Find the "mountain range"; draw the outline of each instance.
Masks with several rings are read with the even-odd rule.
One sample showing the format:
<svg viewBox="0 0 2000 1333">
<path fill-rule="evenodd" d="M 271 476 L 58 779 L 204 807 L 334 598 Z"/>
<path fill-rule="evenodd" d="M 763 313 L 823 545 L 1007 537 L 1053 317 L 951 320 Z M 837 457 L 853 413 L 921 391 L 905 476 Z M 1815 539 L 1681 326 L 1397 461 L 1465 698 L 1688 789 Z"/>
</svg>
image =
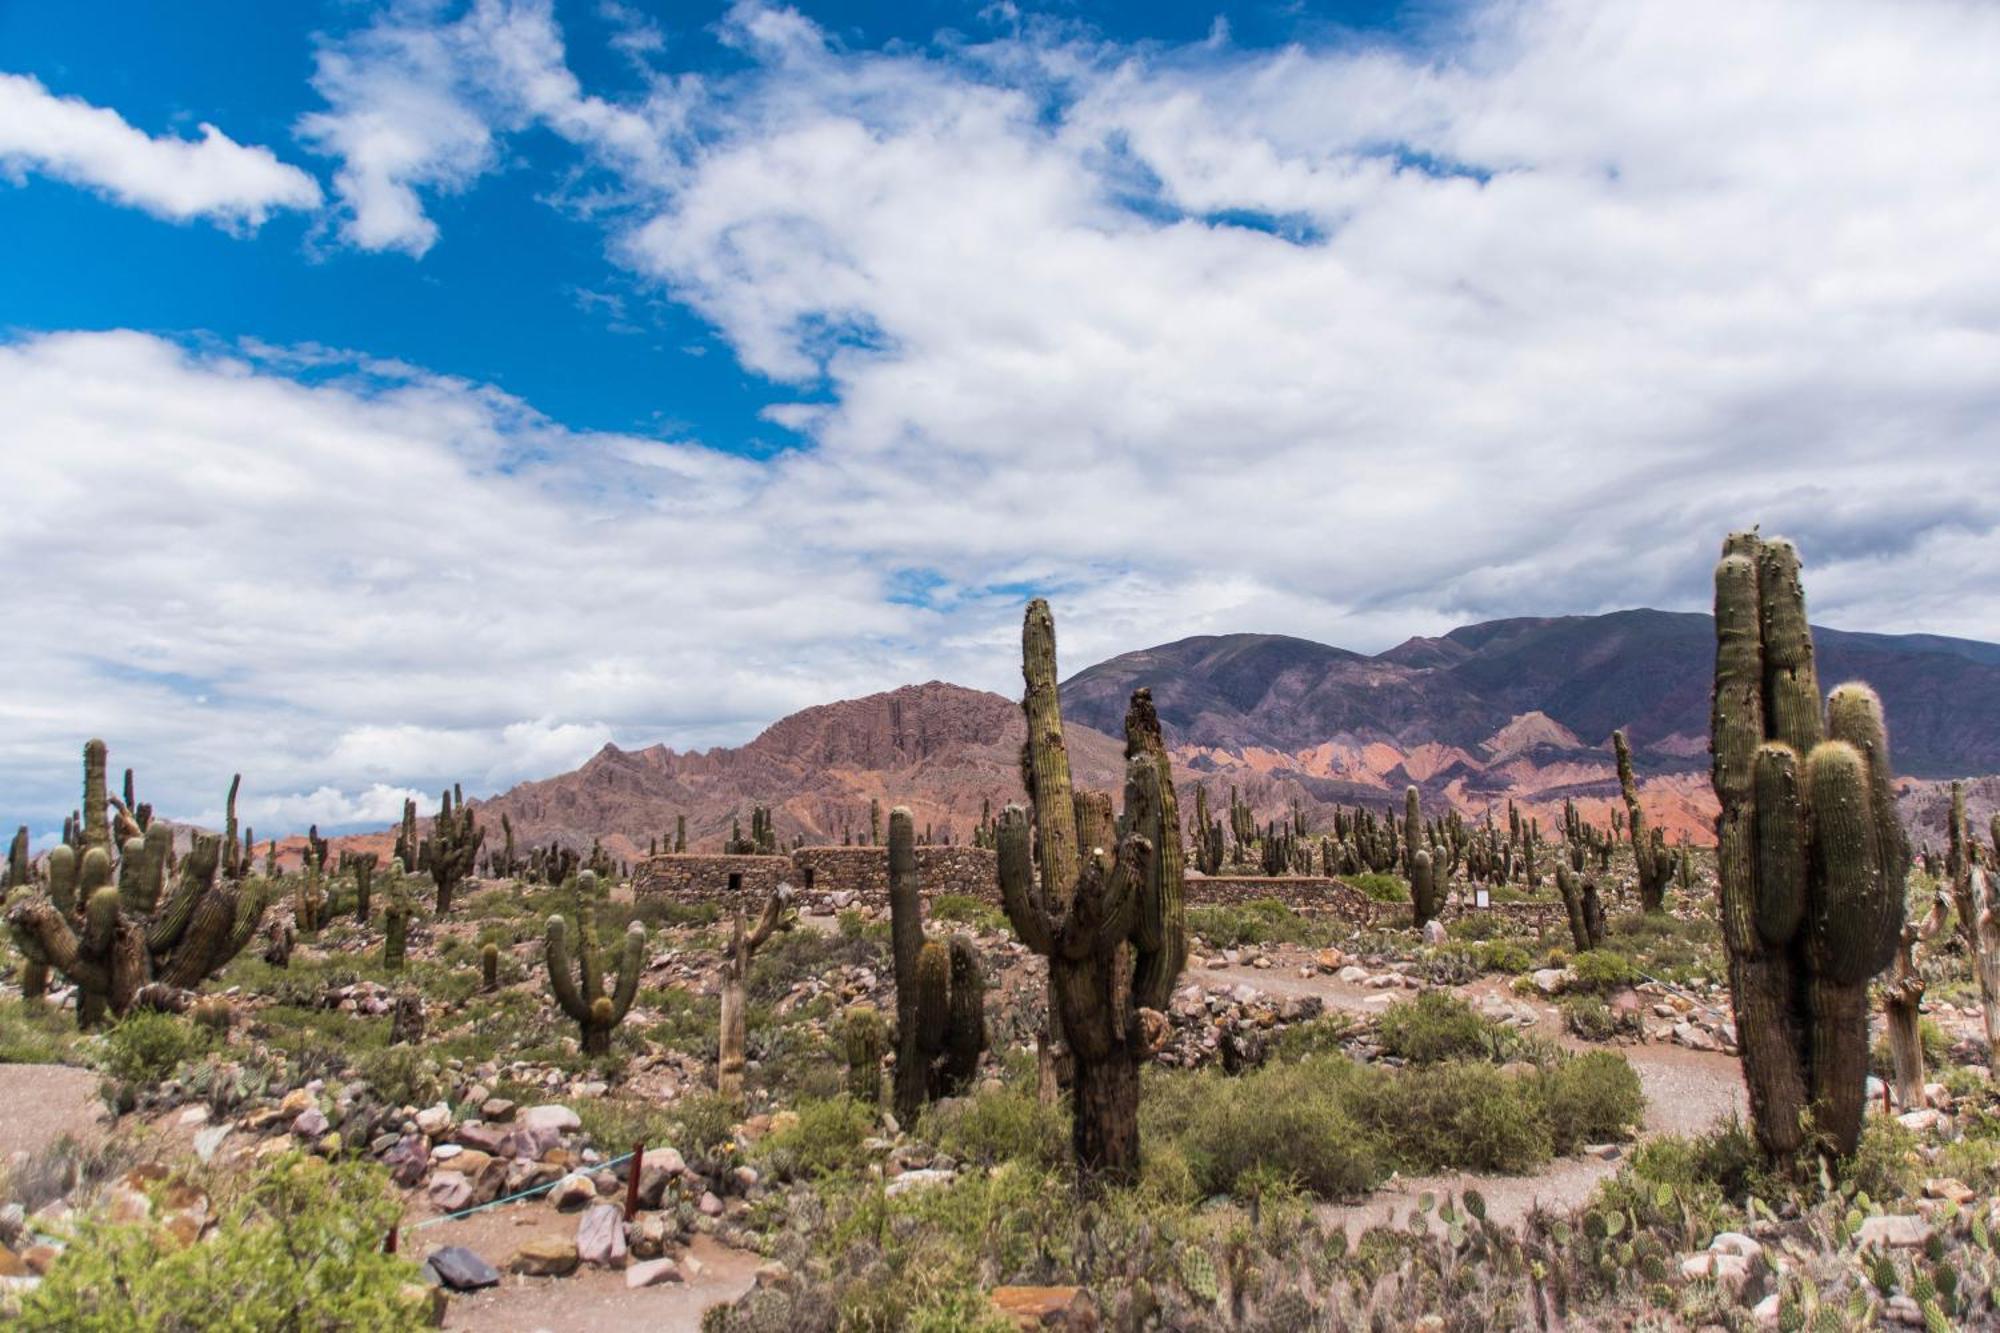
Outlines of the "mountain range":
<svg viewBox="0 0 2000 1333">
<path fill-rule="evenodd" d="M 1637 609 L 1595 616 L 1499 620 L 1367 655 L 1280 634 L 1206 635 L 1121 655 L 1078 672 L 1060 687 L 1077 782 L 1112 789 L 1122 781 L 1122 714 L 1133 687 L 1151 688 L 1182 783 L 1207 785 L 1218 813 L 1232 787 L 1266 820 L 1300 806 L 1323 825 L 1332 804 L 1394 805 L 1414 782 L 1432 809 L 1450 805 L 1475 818 L 1515 803 L 1550 827 L 1566 797 L 1602 823 L 1618 798 L 1608 736 L 1622 726 L 1634 746 L 1648 816 L 1672 835 L 1707 840 L 1715 808 L 1707 777 L 1707 714 L 1715 639 L 1709 616 Z M 619 857 L 637 856 L 686 816 L 691 847 L 713 849 L 754 804 L 771 805 L 782 842 L 865 840 L 871 803 L 906 804 L 937 839 L 967 840 L 983 811 L 1022 799 L 1018 755 L 1025 733 L 1017 702 L 1000 695 L 934 682 L 806 709 L 775 723 L 747 745 L 696 752 L 606 747 L 573 772 L 521 785 L 480 805 L 493 824 L 506 811 L 522 845 L 557 838 L 587 847 L 597 837 Z M 1816 629 L 1822 685 L 1862 678 L 1883 696 L 1907 812 L 1922 826 L 1935 820 L 1937 780 L 2000 773 L 2000 645 L 1925 635 L 1883 635 Z"/>
</svg>

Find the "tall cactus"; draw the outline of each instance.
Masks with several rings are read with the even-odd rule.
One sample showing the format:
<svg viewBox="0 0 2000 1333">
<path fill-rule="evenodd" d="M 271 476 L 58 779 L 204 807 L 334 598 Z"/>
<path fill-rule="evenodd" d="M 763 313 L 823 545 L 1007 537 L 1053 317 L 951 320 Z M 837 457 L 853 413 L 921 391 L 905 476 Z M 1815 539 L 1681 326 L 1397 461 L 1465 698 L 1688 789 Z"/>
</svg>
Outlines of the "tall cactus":
<svg viewBox="0 0 2000 1333">
<path fill-rule="evenodd" d="M 1952 822 L 1947 865 L 1960 935 L 1969 948 L 1981 1001 L 1989 1050 L 2000 1051 L 2000 919 L 1996 919 L 1988 871 L 1979 863 L 1977 839 L 1966 820 L 1962 790 L 1954 783 L 1951 818 Z"/>
<path fill-rule="evenodd" d="M 109 827 L 106 772 L 107 748 L 103 740 L 93 738 L 86 743 L 83 753 L 84 779 L 79 831 L 79 854 L 86 853 L 93 848 L 102 849 L 109 857 L 114 847 Z"/>
<path fill-rule="evenodd" d="M 449 913 L 456 886 L 473 870 L 485 831 L 476 823 L 473 812 L 455 788 L 442 793 L 440 812 L 434 823 L 431 837 L 421 844 L 420 852 L 436 886 L 436 912 L 441 916 Z"/>
<path fill-rule="evenodd" d="M 113 887 L 110 857 L 102 845 L 89 848 L 79 862 L 70 886 L 82 910 L 81 928 L 53 893 L 22 896 L 9 906 L 6 918 L 16 944 L 30 961 L 59 971 L 78 987 L 78 1022 L 87 1028 L 109 1015 L 121 1016 L 136 1007 L 184 1010 L 198 985 L 235 957 L 254 934 L 266 906 L 267 885 L 257 880 L 242 888 L 216 880 L 220 846 L 217 838 L 197 834 L 192 852 L 182 862 L 182 882 L 162 903 L 166 827 L 155 823 L 146 838 L 128 841 L 125 857 L 137 867 Z"/>
<path fill-rule="evenodd" d="M 1415 858 L 1422 845 L 1422 833 L 1423 829 L 1419 789 L 1412 784 L 1407 786 L 1404 797 L 1403 842 L 1403 855 L 1405 876 L 1415 882 Z"/>
<path fill-rule="evenodd" d="M 742 914 L 735 915 L 722 970 L 717 1086 L 720 1095 L 733 1099 L 741 1096 L 744 1071 L 747 1061 L 747 976 L 756 952 L 784 922 L 790 895 L 789 886 L 781 885 L 771 893 L 755 929 L 747 929 Z"/>
<path fill-rule="evenodd" d="M 1620 729 L 1612 732 L 1617 772 L 1627 812 L 1642 908 L 1648 912 L 1663 912 L 1665 908 L 1665 890 L 1675 873 L 1676 857 L 1667 849 L 1662 831 L 1648 829 L 1639 800 L 1629 746 L 1624 731 Z"/>
<path fill-rule="evenodd" d="M 1410 859 L 1410 880 L 1414 922 L 1415 927 L 1419 929 L 1437 916 L 1440 906 L 1438 887 L 1438 871 L 1431 854 L 1428 850 L 1418 849 Z"/>
<path fill-rule="evenodd" d="M 879 1014 L 873 1005 L 864 1002 L 851 1005 L 846 1012 L 845 1039 L 848 1069 L 847 1083 L 849 1095 L 857 1101 L 871 1105 L 879 1103 L 881 1087 L 881 1065 L 883 1054 L 883 1025 Z"/>
<path fill-rule="evenodd" d="M 909 809 L 898 805 L 889 813 L 888 840 L 892 947 L 897 997 L 897 1060 L 894 1087 L 896 1116 L 905 1123 L 913 1123 L 925 1100 L 960 1093 L 971 1082 L 986 1046 L 983 970 L 971 941 L 961 935 L 946 943 L 924 940 L 920 885 L 915 862 L 913 817 Z"/>
<path fill-rule="evenodd" d="M 1006 914 L 1026 946 L 1047 957 L 1062 1028 L 1073 1062 L 1071 1093 L 1074 1153 L 1085 1180 L 1134 1178 L 1139 1168 L 1139 1068 L 1166 1037 L 1164 1010 L 1186 954 L 1178 814 L 1157 716 L 1148 690 L 1135 690 L 1127 716 L 1126 831 L 1113 852 L 1100 843 L 1078 846 L 1078 822 L 1057 697 L 1054 624 L 1047 602 L 1037 598 L 1027 609 L 1023 630 L 1024 708 L 1029 726 L 1025 769 L 1034 813 L 1033 849 L 1027 813 L 1010 805 L 999 823 L 998 873 Z"/>
<path fill-rule="evenodd" d="M 591 903 L 585 898 L 577 908 L 577 945 L 574 971 L 570 952 L 568 922 L 559 914 L 551 914 L 546 925 L 545 959 L 555 997 L 565 1014 L 579 1025 L 583 1053 L 590 1056 L 609 1054 L 612 1032 L 627 1014 L 636 995 L 643 962 L 644 926 L 635 920 L 628 926 L 620 953 L 615 987 L 608 995 L 603 984 L 601 951 Z"/>
<path fill-rule="evenodd" d="M 1718 872 L 1722 926 L 1753 1123 L 1761 1147 L 1776 1164 L 1794 1165 L 1806 1144 L 1806 1120 L 1836 1154 L 1851 1154 L 1858 1143 L 1868 1062 L 1868 984 L 1896 952 L 1903 921 L 1908 849 L 1894 806 L 1884 721 L 1879 700 L 1864 684 L 1842 684 L 1826 701 L 1824 716 L 1796 551 L 1787 541 L 1761 539 L 1753 532 L 1730 535 L 1715 573 L 1716 666 L 1712 707 L 1712 782 L 1718 798 Z"/>
</svg>

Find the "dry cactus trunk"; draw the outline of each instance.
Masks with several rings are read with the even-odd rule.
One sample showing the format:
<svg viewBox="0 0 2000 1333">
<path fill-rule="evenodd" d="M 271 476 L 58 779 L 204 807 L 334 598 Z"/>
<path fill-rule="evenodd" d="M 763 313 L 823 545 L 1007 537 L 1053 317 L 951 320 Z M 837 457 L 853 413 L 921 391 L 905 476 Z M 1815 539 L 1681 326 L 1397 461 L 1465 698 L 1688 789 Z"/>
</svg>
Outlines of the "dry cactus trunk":
<svg viewBox="0 0 2000 1333">
<path fill-rule="evenodd" d="M 1906 924 L 1901 934 L 1897 955 L 1883 989 L 1885 1025 L 1891 1053 L 1895 1093 L 1899 1104 L 1906 1110 L 1922 1106 L 1925 1071 L 1920 1032 L 1921 1002 L 1926 986 L 1916 966 L 1915 946 L 1932 938 L 1942 926 L 1947 906 L 1944 894 L 1938 894 L 1931 913 L 1924 922 Z"/>
<path fill-rule="evenodd" d="M 780 926 L 789 897 L 788 886 L 780 885 L 769 897 L 756 928 L 747 931 L 742 914 L 736 914 L 722 970 L 721 1003 L 717 1091 L 727 1098 L 741 1097 L 746 1055 L 747 975 L 756 952 Z"/>
<path fill-rule="evenodd" d="M 1842 685 L 1822 706 L 1796 553 L 1790 544 L 1743 533 L 1730 536 L 1715 574 L 1715 620 L 1718 643 L 1712 711 L 1712 780 L 1718 799 L 1718 872 L 1722 926 L 1754 1130 L 1768 1158 L 1783 1167 L 1797 1164 L 1808 1123 L 1837 1155 L 1851 1155 L 1859 1141 L 1868 1058 L 1868 984 L 1894 957 L 1903 923 L 1908 850 L 1896 815 L 1881 702 L 1865 685 Z"/>
<path fill-rule="evenodd" d="M 1033 851 L 1027 814 L 1015 805 L 1003 814 L 998 831 L 1000 884 L 1007 915 L 1026 946 L 1048 958 L 1056 1008 L 1073 1063 L 1073 1150 L 1085 1182 L 1135 1179 L 1139 1168 L 1139 1068 L 1165 1037 L 1165 1008 L 1185 960 L 1182 849 L 1170 771 L 1149 691 L 1135 691 L 1127 716 L 1126 834 L 1109 851 L 1108 801 L 1078 800 L 1073 795 L 1056 691 L 1054 622 L 1046 602 L 1036 599 L 1027 609 L 1023 637 L 1028 733 L 1026 765 L 1035 823 Z M 1080 842 L 1080 826 L 1102 836 Z"/>
</svg>

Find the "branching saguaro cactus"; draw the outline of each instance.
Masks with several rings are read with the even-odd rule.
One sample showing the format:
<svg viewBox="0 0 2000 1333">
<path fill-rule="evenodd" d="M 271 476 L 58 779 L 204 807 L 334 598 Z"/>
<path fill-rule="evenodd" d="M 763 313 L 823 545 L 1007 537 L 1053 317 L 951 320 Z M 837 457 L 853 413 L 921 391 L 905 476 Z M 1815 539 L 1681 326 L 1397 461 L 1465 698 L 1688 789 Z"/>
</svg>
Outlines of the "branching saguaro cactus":
<svg viewBox="0 0 2000 1333">
<path fill-rule="evenodd" d="M 1617 771 L 1627 812 L 1642 907 L 1646 912 L 1665 912 L 1665 889 L 1675 876 L 1676 858 L 1666 846 L 1663 833 L 1657 829 L 1649 831 L 1639 802 L 1630 749 L 1623 729 L 1612 732 Z"/>
<path fill-rule="evenodd" d="M 1796 1165 L 1809 1125 L 1839 1156 L 1853 1153 L 1859 1139 L 1868 1062 L 1868 983 L 1893 958 L 1903 925 L 1908 849 L 1895 811 L 1885 725 L 1879 700 L 1864 684 L 1841 685 L 1827 699 L 1824 717 L 1796 552 L 1787 541 L 1760 539 L 1754 532 L 1731 535 L 1715 572 L 1717 653 L 1712 711 L 1712 781 L 1719 801 L 1718 864 L 1722 924 L 1751 1113 L 1759 1143 L 1775 1164 Z"/>
<path fill-rule="evenodd" d="M 1006 914 L 1026 946 L 1047 957 L 1063 1034 L 1073 1060 L 1073 1148 L 1084 1180 L 1133 1179 L 1139 1168 L 1138 1104 L 1140 1067 L 1166 1037 L 1165 1010 L 1186 955 L 1180 826 L 1167 756 L 1149 690 L 1135 690 L 1126 718 L 1127 764 L 1123 837 L 1110 852 L 1108 819 L 1086 821 L 1104 840 L 1079 841 L 1079 811 L 1110 803 L 1075 800 L 1060 718 L 1053 619 L 1047 603 L 1037 598 L 1027 609 L 1023 635 L 1028 778 L 1034 813 L 1033 846 L 1026 812 L 1009 806 L 999 826 L 998 874 Z"/>
<path fill-rule="evenodd" d="M 926 1099 L 956 1095 L 972 1082 L 986 1045 L 983 969 L 972 941 L 960 935 L 945 943 L 924 938 L 920 882 L 916 866 L 914 824 L 909 808 L 897 806 L 889 814 L 888 840 L 892 946 L 897 996 L 897 1062 L 895 1080 L 895 1111 L 902 1123 L 912 1124 Z"/>
<path fill-rule="evenodd" d="M 559 914 L 550 915 L 546 927 L 545 958 L 554 994 L 564 1013 L 579 1025 L 584 1055 L 608 1055 L 613 1030 L 624 1019 L 636 995 L 644 957 L 644 926 L 635 920 L 628 926 L 619 956 L 615 988 L 607 995 L 602 974 L 602 955 L 591 904 L 586 900 L 578 906 L 577 949 L 573 966 L 570 952 L 568 922 Z"/>
<path fill-rule="evenodd" d="M 434 823 L 431 837 L 422 843 L 421 854 L 436 886 L 436 911 L 441 916 L 449 913 L 456 886 L 472 871 L 484 838 L 484 829 L 476 823 L 473 812 L 455 788 L 442 793 L 440 812 Z"/>
<path fill-rule="evenodd" d="M 724 1097 L 740 1098 L 746 1061 L 747 1021 L 747 977 L 755 954 L 786 921 L 785 911 L 790 899 L 789 886 L 781 885 L 770 894 L 756 928 L 747 930 L 742 914 L 735 915 L 722 969 L 717 1090 Z"/>
<path fill-rule="evenodd" d="M 236 956 L 255 933 L 266 905 L 268 885 L 256 880 L 243 889 L 216 879 L 221 845 L 213 836 L 197 835 L 176 889 L 162 902 L 166 857 L 172 833 L 156 822 L 144 838 L 126 841 L 119 885 L 113 886 L 110 858 L 102 845 L 86 850 L 69 883 L 68 903 L 55 893 L 25 895 L 8 907 L 7 922 L 18 946 L 30 961 L 58 971 L 78 987 L 78 1018 L 83 1027 L 139 1007 L 185 1010 L 197 986 Z M 80 919 L 71 915 L 69 903 L 80 908 Z"/>
</svg>

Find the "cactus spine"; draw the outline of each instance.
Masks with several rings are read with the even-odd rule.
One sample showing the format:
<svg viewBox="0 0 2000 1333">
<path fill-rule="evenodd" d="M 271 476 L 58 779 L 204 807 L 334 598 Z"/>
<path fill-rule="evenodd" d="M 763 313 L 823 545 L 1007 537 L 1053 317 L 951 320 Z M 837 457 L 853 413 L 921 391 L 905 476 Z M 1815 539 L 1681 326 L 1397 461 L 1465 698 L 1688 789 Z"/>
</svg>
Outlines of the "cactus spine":
<svg viewBox="0 0 2000 1333">
<path fill-rule="evenodd" d="M 559 914 L 550 915 L 546 926 L 545 958 L 554 994 L 564 1013 L 579 1025 L 584 1055 L 608 1055 L 613 1029 L 624 1019 L 636 995 L 643 961 L 644 927 L 636 920 L 628 926 L 621 950 L 615 987 L 608 996 L 603 985 L 601 951 L 591 903 L 586 898 L 577 908 L 577 946 L 574 972 L 570 955 L 568 922 Z"/>
<path fill-rule="evenodd" d="M 770 894 L 756 927 L 747 930 L 742 913 L 735 914 L 722 970 L 717 1089 L 725 1097 L 740 1098 L 746 1061 L 747 1019 L 747 976 L 756 952 L 780 926 L 789 900 L 789 886 L 781 885 Z"/>
<path fill-rule="evenodd" d="M 1028 725 L 1027 762 L 1036 833 L 1032 846 L 1027 812 L 1010 805 L 999 826 L 999 880 L 1007 915 L 1026 946 L 1047 957 L 1060 1024 L 1074 1062 L 1071 1094 L 1074 1153 L 1085 1180 L 1134 1178 L 1139 1168 L 1139 1067 L 1165 1037 L 1164 1009 L 1185 956 L 1179 823 L 1167 759 L 1149 690 L 1135 690 L 1127 715 L 1126 830 L 1114 853 L 1098 842 L 1079 847 L 1078 822 L 1060 716 L 1053 618 L 1046 602 L 1037 598 L 1027 609 L 1023 629 L 1024 707 Z"/>
<path fill-rule="evenodd" d="M 1731 535 L 1715 572 L 1717 653 L 1712 711 L 1712 780 L 1718 799 L 1718 867 L 1723 931 L 1754 1129 L 1765 1152 L 1776 1164 L 1793 1165 L 1805 1145 L 1805 1117 L 1838 1155 L 1852 1154 L 1858 1142 L 1867 1065 L 1867 985 L 1896 952 L 1903 923 L 1908 850 L 1894 808 L 1885 727 L 1879 700 L 1865 685 L 1842 685 L 1828 698 L 1823 716 L 1796 550 L 1788 542 L 1760 539 L 1754 532 Z"/>
</svg>

